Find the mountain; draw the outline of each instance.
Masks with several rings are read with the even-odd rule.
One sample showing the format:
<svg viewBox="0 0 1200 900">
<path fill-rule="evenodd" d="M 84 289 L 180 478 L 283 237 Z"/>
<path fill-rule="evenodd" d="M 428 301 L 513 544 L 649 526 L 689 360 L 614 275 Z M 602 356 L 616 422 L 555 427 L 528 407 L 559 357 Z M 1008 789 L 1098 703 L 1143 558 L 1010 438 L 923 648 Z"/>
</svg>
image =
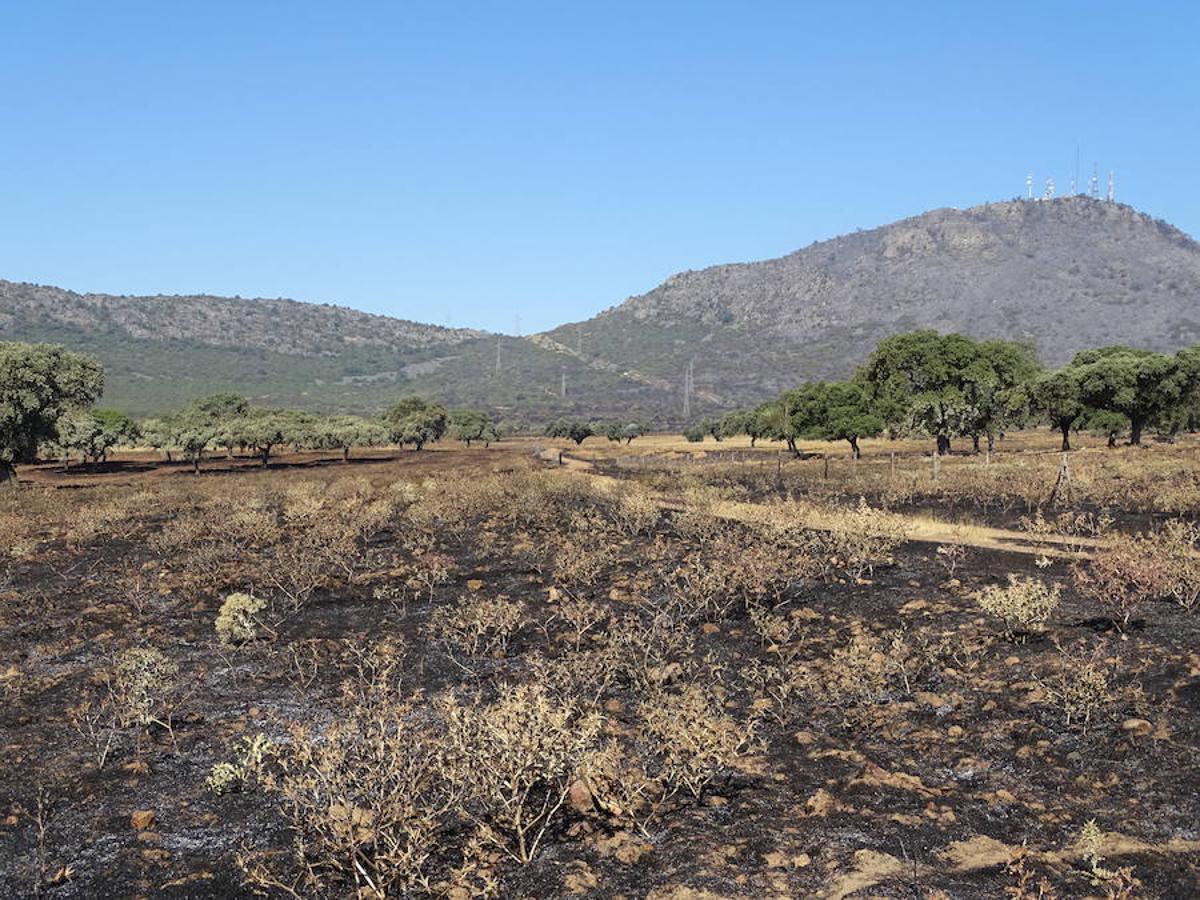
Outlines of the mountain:
<svg viewBox="0 0 1200 900">
<path fill-rule="evenodd" d="M 807 379 L 847 376 L 883 336 L 920 327 L 1032 341 L 1047 364 L 1061 364 L 1082 348 L 1120 342 L 1168 351 L 1200 342 L 1200 245 L 1177 229 L 1123 205 L 1075 196 L 1047 201 L 1008 201 L 964 209 L 941 209 L 885 226 L 820 242 L 781 258 L 685 272 L 586 321 L 519 338 L 431 326 L 329 306 L 275 300 L 204 297 L 115 297 L 0 281 L 0 338 L 55 341 L 96 354 L 107 366 L 106 402 L 139 414 L 167 409 L 210 390 L 241 390 L 261 403 L 368 411 L 405 392 L 430 393 L 450 403 L 487 406 L 514 422 L 535 423 L 559 414 L 680 420 L 684 370 L 693 363 L 693 413 L 749 404 Z"/>
</svg>

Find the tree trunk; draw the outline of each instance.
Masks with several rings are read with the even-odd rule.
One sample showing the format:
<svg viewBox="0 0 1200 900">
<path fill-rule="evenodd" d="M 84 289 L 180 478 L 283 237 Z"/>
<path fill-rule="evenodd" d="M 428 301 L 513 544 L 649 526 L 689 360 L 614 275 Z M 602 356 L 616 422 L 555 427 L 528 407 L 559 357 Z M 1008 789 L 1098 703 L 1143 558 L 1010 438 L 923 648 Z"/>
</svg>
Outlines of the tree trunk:
<svg viewBox="0 0 1200 900">
<path fill-rule="evenodd" d="M 799 458 L 800 454 L 795 442 L 795 439 L 791 437 L 787 437 L 785 440 L 789 449 L 795 457 Z"/>
<path fill-rule="evenodd" d="M 991 432 L 988 432 L 987 437 L 987 448 L 989 453 L 995 452 L 995 434 Z"/>
<path fill-rule="evenodd" d="M 17 484 L 17 475 L 14 465 L 8 461 L 0 460 L 0 486 L 10 482 L 13 484 Z"/>
<path fill-rule="evenodd" d="M 1071 450 L 1070 442 L 1069 440 L 1070 422 L 1068 422 L 1059 426 L 1062 435 L 1061 450 L 1065 452 Z"/>
<path fill-rule="evenodd" d="M 937 455 L 946 455 L 950 453 L 951 449 L 951 442 L 949 437 L 943 433 L 936 436 L 936 449 Z"/>
<path fill-rule="evenodd" d="M 270 446 L 264 448 L 260 451 L 261 463 L 263 467 L 267 467 L 269 464 Z"/>
<path fill-rule="evenodd" d="M 1141 444 L 1142 433 L 1144 421 L 1141 417 L 1136 418 L 1130 417 L 1131 426 L 1130 439 L 1130 444 L 1135 446 Z"/>
<path fill-rule="evenodd" d="M 173 461 L 172 456 L 172 452 L 169 450 L 164 450 L 166 462 L 171 464 Z"/>
<path fill-rule="evenodd" d="M 756 444 L 757 437 L 758 436 L 752 435 L 750 436 L 751 440 L 750 444 L 751 448 L 754 448 Z"/>
<path fill-rule="evenodd" d="M 972 435 L 973 447 L 973 452 L 977 455 L 980 451 L 980 435 L 976 433 Z"/>
<path fill-rule="evenodd" d="M 1108 434 L 1107 445 L 1110 448 L 1115 448 L 1117 445 L 1117 433 L 1114 431 L 1110 431 Z"/>
<path fill-rule="evenodd" d="M 344 463 L 349 460 L 351 448 L 347 445 L 342 448 L 343 452 L 342 457 Z"/>
<path fill-rule="evenodd" d="M 194 473 L 198 474 L 200 470 L 200 458 L 201 457 L 197 456 L 192 459 L 193 471 Z"/>
<path fill-rule="evenodd" d="M 852 459 L 858 459 L 861 457 L 861 452 L 858 443 L 857 435 L 847 438 L 852 450 Z"/>
</svg>

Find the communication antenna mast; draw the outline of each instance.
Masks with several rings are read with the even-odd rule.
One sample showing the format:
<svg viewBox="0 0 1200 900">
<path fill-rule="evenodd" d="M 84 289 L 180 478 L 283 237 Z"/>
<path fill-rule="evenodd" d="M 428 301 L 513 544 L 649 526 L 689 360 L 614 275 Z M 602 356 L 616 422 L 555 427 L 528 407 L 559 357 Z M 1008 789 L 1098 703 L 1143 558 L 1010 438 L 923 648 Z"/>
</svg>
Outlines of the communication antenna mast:
<svg viewBox="0 0 1200 900">
<path fill-rule="evenodd" d="M 1108 177 L 1107 202 L 1111 203 L 1114 202 L 1115 194 L 1115 186 L 1114 171 L 1110 169 Z"/>
<path fill-rule="evenodd" d="M 1098 164 L 1094 162 L 1093 171 L 1089 184 L 1089 194 L 1092 199 L 1098 199 L 1099 191 L 1098 168 Z"/>
<path fill-rule="evenodd" d="M 1048 200 L 1052 199 L 1054 197 L 1055 187 L 1053 178 L 1046 178 L 1045 190 L 1043 199 Z"/>
<path fill-rule="evenodd" d="M 1032 173 L 1027 175 L 1025 182 L 1027 191 L 1027 200 L 1033 200 L 1033 193 L 1034 177 Z"/>
</svg>

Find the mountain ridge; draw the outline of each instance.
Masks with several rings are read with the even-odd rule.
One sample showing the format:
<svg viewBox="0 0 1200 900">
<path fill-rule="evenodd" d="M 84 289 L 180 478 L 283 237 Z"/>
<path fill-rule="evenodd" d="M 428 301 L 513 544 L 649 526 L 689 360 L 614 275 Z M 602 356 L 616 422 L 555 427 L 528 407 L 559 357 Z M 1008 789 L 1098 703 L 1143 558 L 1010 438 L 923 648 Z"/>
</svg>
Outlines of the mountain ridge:
<svg viewBox="0 0 1200 900">
<path fill-rule="evenodd" d="M 640 416 L 673 423 L 682 419 L 684 371 L 691 363 L 695 373 L 691 407 L 698 412 L 751 403 L 806 379 L 845 376 L 883 336 L 918 327 L 1032 341 L 1047 364 L 1061 364 L 1082 348 L 1120 342 L 1168 351 L 1200 341 L 1200 244 L 1177 228 L 1122 204 L 1075 196 L 1046 201 L 1002 201 L 962 209 L 944 208 L 815 243 L 778 258 L 687 270 L 586 320 L 518 338 L 471 329 L 450 329 L 336 306 L 287 300 L 225 298 L 203 295 L 123 297 L 0 281 L 0 338 L 48 338 L 94 352 L 111 367 L 109 400 L 141 413 L 177 400 L 185 389 L 241 389 L 266 401 L 324 408 L 367 408 L 403 391 L 428 392 L 453 403 L 485 406 L 520 422 L 557 415 Z M 192 372 L 174 391 L 167 382 L 181 370 Z"/>
</svg>

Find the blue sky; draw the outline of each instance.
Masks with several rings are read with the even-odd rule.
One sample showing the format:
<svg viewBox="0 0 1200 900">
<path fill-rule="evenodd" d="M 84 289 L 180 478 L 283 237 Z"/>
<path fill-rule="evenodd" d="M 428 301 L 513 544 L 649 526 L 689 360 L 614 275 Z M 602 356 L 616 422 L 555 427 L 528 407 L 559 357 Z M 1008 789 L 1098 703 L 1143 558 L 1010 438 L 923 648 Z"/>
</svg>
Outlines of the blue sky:
<svg viewBox="0 0 1200 900">
<path fill-rule="evenodd" d="M 779 3 L 197 2 L 0 2 L 0 277 L 115 293 L 209 293 L 331 302 L 441 324 L 530 331 L 589 316 L 684 269 L 780 255 L 816 240 L 943 206 L 963 206 L 1022 195 L 1027 171 L 1068 189 L 1079 145 L 1085 181 L 1094 161 L 1116 170 L 1118 198 L 1200 236 L 1200 12 L 1196 3 Z"/>
</svg>

